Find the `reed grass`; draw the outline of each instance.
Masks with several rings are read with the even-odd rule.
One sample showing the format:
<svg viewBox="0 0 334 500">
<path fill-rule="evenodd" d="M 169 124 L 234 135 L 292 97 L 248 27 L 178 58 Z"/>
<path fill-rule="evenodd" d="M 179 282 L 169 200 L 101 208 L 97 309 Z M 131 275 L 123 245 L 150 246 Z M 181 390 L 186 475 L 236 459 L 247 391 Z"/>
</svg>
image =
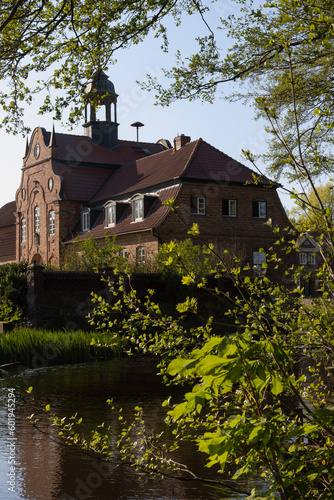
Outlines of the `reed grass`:
<svg viewBox="0 0 334 500">
<path fill-rule="evenodd" d="M 40 330 L 25 328 L 18 328 L 8 333 L 0 334 L 0 365 L 13 362 L 18 362 L 25 366 L 34 368 L 62 364 L 78 363 L 120 357 L 124 351 L 124 346 L 121 339 L 115 340 L 114 336 L 106 333 L 97 335 L 93 332 L 77 331 L 60 331 Z"/>
</svg>

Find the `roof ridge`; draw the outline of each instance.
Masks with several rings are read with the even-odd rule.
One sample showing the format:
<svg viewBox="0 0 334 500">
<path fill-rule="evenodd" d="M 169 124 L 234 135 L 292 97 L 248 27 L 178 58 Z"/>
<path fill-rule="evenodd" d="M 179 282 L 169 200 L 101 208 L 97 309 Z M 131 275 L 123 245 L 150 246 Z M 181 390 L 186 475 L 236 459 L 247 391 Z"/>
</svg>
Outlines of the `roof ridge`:
<svg viewBox="0 0 334 500">
<path fill-rule="evenodd" d="M 170 154 L 173 150 L 171 147 L 170 149 L 158 151 L 158 152 L 150 154 L 150 155 L 142 157 L 143 158 L 138 158 L 124 164 L 122 165 L 129 165 L 127 164 L 135 163 L 147 160 L 149 158 L 150 158 L 154 157 L 163 153 L 170 152 Z"/>
<path fill-rule="evenodd" d="M 193 142 L 195 143 L 193 150 L 186 164 L 184 169 L 178 177 L 180 178 L 185 175 L 190 166 L 191 162 L 193 159 L 198 150 L 200 143 L 204 142 L 201 137 Z M 185 147 L 186 145 L 182 146 Z M 187 143 L 190 144 L 192 143 Z"/>
</svg>

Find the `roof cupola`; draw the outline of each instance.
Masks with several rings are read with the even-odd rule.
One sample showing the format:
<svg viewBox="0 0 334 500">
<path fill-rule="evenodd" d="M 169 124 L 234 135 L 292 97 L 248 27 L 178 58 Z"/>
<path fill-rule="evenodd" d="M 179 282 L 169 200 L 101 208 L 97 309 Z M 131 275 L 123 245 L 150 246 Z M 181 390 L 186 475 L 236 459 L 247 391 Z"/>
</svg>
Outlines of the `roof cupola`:
<svg viewBox="0 0 334 500">
<path fill-rule="evenodd" d="M 95 73 L 91 81 L 87 84 L 86 88 L 87 102 L 85 108 L 85 116 L 84 131 L 85 135 L 91 138 L 94 142 L 103 147 L 112 148 L 118 145 L 118 133 L 117 112 L 117 95 L 115 91 L 114 85 L 102 70 Z M 104 116 L 102 120 L 97 119 L 97 108 L 104 108 Z"/>
</svg>

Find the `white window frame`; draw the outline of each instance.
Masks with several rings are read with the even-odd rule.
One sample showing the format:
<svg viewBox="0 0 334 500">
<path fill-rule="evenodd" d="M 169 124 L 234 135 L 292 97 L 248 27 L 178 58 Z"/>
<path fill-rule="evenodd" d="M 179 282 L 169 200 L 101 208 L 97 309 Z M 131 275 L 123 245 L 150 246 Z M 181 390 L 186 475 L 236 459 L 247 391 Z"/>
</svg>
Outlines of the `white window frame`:
<svg viewBox="0 0 334 500">
<path fill-rule="evenodd" d="M 106 227 L 112 227 L 116 225 L 116 205 L 114 204 L 106 207 L 105 208 L 105 223 Z"/>
<path fill-rule="evenodd" d="M 253 251 L 253 269 L 258 273 L 262 273 L 263 271 L 263 264 L 266 264 L 266 253 L 264 252 L 257 251 Z"/>
<path fill-rule="evenodd" d="M 299 257 L 299 261 L 300 265 L 306 265 L 307 263 L 307 254 L 304 252 L 300 252 Z"/>
<path fill-rule="evenodd" d="M 315 263 L 315 254 L 313 253 L 308 253 L 308 264 L 311 265 L 315 265 L 316 261 Z"/>
<path fill-rule="evenodd" d="M 50 210 L 49 213 L 49 236 L 54 236 L 55 234 L 55 212 L 54 210 Z"/>
<path fill-rule="evenodd" d="M 141 246 L 136 248 L 136 260 L 137 264 L 145 264 L 145 247 Z"/>
<path fill-rule="evenodd" d="M 21 221 L 21 241 L 22 243 L 26 242 L 26 220 L 24 217 Z"/>
<path fill-rule="evenodd" d="M 124 248 L 124 249 L 121 250 L 119 254 L 120 256 L 124 258 L 128 258 L 129 256 L 129 252 L 128 250 Z"/>
<path fill-rule="evenodd" d="M 254 211 L 253 214 L 253 218 L 264 219 L 266 219 L 267 215 L 267 205 L 266 201 L 254 200 L 253 203 L 257 203 L 258 207 L 258 215 L 254 215 Z M 252 209 L 253 211 L 253 207 L 252 205 Z"/>
<path fill-rule="evenodd" d="M 34 209 L 34 231 L 35 233 L 39 233 L 40 231 L 40 211 L 39 206 L 35 206 Z"/>
<path fill-rule="evenodd" d="M 90 213 L 89 211 L 85 211 L 81 213 L 81 220 L 82 232 L 86 232 L 90 230 Z"/>
<path fill-rule="evenodd" d="M 191 204 L 191 215 L 202 215 L 200 216 L 206 215 L 206 198 L 203 196 L 194 196 L 191 198 L 195 201 L 195 205 Z"/>
<path fill-rule="evenodd" d="M 222 202 L 227 201 L 228 203 L 228 214 L 224 214 L 223 212 L 223 217 L 233 217 L 233 218 L 237 217 L 237 200 L 235 199 L 228 199 L 224 198 Z"/>
<path fill-rule="evenodd" d="M 144 199 L 142 196 L 141 198 L 137 198 L 132 201 L 132 218 L 133 222 L 143 221 L 144 217 Z"/>
</svg>

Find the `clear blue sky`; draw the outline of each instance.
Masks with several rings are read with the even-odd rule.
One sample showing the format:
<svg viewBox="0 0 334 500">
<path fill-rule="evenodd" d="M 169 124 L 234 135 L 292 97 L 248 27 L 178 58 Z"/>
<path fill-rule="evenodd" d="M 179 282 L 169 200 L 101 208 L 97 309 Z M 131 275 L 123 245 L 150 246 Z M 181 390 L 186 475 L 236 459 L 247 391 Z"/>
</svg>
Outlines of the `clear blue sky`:
<svg viewBox="0 0 334 500">
<path fill-rule="evenodd" d="M 157 76 L 159 81 L 163 78 L 161 67 L 173 64 L 175 51 L 179 48 L 186 53 L 191 53 L 193 45 L 190 41 L 190 34 L 199 32 L 202 28 L 200 21 L 193 18 L 180 28 L 173 28 L 169 55 L 161 51 L 159 41 L 152 38 L 139 45 L 117 53 L 118 62 L 109 68 L 108 75 L 119 95 L 118 104 L 119 139 L 136 140 L 136 131 L 130 124 L 140 120 L 145 126 L 140 129 L 140 140 L 154 142 L 162 138 L 172 141 L 175 136 L 181 134 L 189 135 L 193 141 L 200 137 L 222 151 L 252 168 L 241 156 L 241 149 L 249 149 L 254 153 L 260 153 L 266 150 L 264 123 L 253 120 L 253 112 L 251 108 L 240 103 L 229 103 L 223 99 L 224 93 L 229 94 L 230 86 L 222 86 L 214 104 L 182 101 L 176 102 L 166 108 L 154 105 L 154 95 L 141 90 L 135 80 L 144 81 L 147 73 Z M 21 136 L 10 136 L 0 129 L 1 159 L 0 206 L 15 199 L 15 194 L 21 179 L 22 158 L 25 151 L 25 138 Z M 38 115 L 38 101 L 26 110 L 25 123 L 33 129 L 40 125 L 51 131 L 53 123 L 51 115 Z M 235 6 L 228 0 L 214 4 L 214 9 L 208 20 L 217 24 L 217 18 L 232 13 Z M 280 191 L 281 198 L 284 205 L 290 207 L 291 203 L 288 196 L 282 196 Z M 67 132 L 68 129 L 55 122 L 56 132 Z M 82 124 L 68 133 L 83 134 Z"/>
</svg>

